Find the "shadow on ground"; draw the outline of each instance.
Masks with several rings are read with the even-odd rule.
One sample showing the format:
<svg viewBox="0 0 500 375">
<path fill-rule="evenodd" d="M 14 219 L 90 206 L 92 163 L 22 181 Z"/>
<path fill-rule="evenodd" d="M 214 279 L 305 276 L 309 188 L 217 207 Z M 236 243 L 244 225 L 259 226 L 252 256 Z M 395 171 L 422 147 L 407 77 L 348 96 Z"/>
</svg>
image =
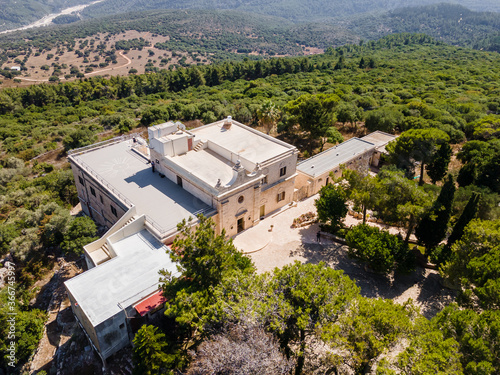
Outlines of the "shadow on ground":
<svg viewBox="0 0 500 375">
<path fill-rule="evenodd" d="M 317 264 L 323 261 L 335 269 L 341 270 L 348 276 L 353 279 L 360 288 L 362 296 L 372 298 L 381 298 L 394 299 L 401 303 L 410 297 L 420 306 L 422 314 L 428 318 L 432 318 L 445 306 L 454 300 L 455 292 L 442 286 L 440 274 L 436 271 L 429 270 L 419 267 L 414 271 L 407 274 L 397 274 L 387 276 L 378 274 L 370 270 L 363 264 L 348 257 L 347 252 L 347 246 L 334 243 L 303 243 L 290 252 L 290 257 L 300 256 L 306 259 L 306 263 Z"/>
</svg>

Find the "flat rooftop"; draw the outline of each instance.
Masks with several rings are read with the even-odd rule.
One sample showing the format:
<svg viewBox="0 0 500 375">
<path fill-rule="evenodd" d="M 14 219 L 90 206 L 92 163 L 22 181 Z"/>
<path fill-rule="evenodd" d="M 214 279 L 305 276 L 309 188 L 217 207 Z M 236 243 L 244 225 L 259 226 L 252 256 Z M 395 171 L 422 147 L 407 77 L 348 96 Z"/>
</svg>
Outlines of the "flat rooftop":
<svg viewBox="0 0 500 375">
<path fill-rule="evenodd" d="M 261 163 L 283 153 L 296 148 L 293 146 L 289 145 L 263 133 L 232 120 L 232 125 L 228 130 L 223 127 L 225 119 L 214 123 L 190 130 L 191 133 L 195 135 L 197 140 L 208 140 L 228 150 L 234 154 L 238 155 L 254 163 Z"/>
<path fill-rule="evenodd" d="M 139 155 L 131 149 L 133 144 L 132 140 L 121 142 L 90 150 L 84 153 L 70 156 L 84 169 L 90 169 L 110 188 L 124 197 L 135 206 L 138 215 L 147 214 L 147 221 L 151 219 L 159 225 L 165 231 L 176 227 L 179 222 L 190 217 L 194 217 L 199 210 L 209 210 L 210 207 L 188 192 L 166 178 L 161 178 L 158 173 L 153 173 L 147 159 Z"/>
<path fill-rule="evenodd" d="M 233 163 L 217 154 L 211 150 L 207 149 L 203 149 L 198 151 L 190 151 L 182 155 L 166 158 L 177 164 L 186 170 L 191 174 L 197 177 L 214 188 L 220 178 L 222 186 L 230 182 L 233 176 Z"/>
<path fill-rule="evenodd" d="M 310 176 L 315 177 L 329 171 L 333 168 L 349 161 L 357 155 L 361 155 L 368 150 L 376 148 L 374 144 L 358 138 L 352 138 L 344 142 L 309 158 L 297 164 L 297 170 Z"/>
<path fill-rule="evenodd" d="M 375 131 L 361 138 L 361 140 L 363 140 L 374 144 L 377 149 L 381 151 L 385 151 L 385 146 L 391 141 L 397 138 L 397 137 L 398 136 L 387 133 L 380 131 Z"/>
<path fill-rule="evenodd" d="M 172 262 L 168 253 L 170 250 L 145 229 L 141 231 L 112 244 L 117 256 L 108 261 L 81 274 L 65 282 L 66 286 L 87 316 L 91 323 L 95 326 L 115 315 L 125 308 L 143 299 L 159 288 L 159 271 L 164 268 L 175 275 L 179 275 L 176 264 Z"/>
</svg>

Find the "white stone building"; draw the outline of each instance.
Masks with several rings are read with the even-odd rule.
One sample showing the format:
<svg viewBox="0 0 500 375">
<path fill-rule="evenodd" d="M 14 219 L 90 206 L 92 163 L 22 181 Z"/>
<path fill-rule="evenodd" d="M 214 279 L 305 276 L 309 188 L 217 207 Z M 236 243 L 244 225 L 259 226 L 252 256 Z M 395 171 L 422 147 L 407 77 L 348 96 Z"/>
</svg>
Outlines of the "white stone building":
<svg viewBox="0 0 500 375">
<path fill-rule="evenodd" d="M 167 245 L 177 236 L 177 223 L 201 213 L 214 219 L 219 233 L 225 230 L 227 236 L 232 236 L 257 224 L 268 215 L 290 203 L 293 199 L 298 151 L 295 147 L 234 121 L 230 118 L 188 131 L 182 124 L 170 122 L 148 128 L 149 143 L 140 138 L 122 137 L 72 151 L 68 156 L 74 175 L 80 202 L 85 213 L 109 230 L 102 238 L 84 247 L 85 257 L 89 270 L 65 283 L 74 313 L 95 348 L 104 360 L 130 342 L 136 327 L 160 308 L 163 303 L 158 292 L 158 270 L 165 268 L 175 272 L 176 266 L 170 262 Z"/>
<path fill-rule="evenodd" d="M 165 301 L 159 290 L 159 270 L 166 269 L 175 274 L 178 268 L 170 260 L 168 247 L 178 233 L 177 224 L 201 213 L 213 219 L 220 234 L 224 229 L 227 236 L 232 236 L 259 223 L 265 217 L 291 203 L 317 193 L 330 179 L 330 172 L 339 177 L 341 163 L 349 168 L 369 166 L 377 146 L 363 139 L 354 138 L 297 164 L 298 151 L 295 147 L 234 121 L 230 118 L 187 131 L 181 123 L 168 122 L 148 128 L 149 142 L 138 137 L 120 137 L 69 152 L 68 158 L 71 164 L 81 205 L 84 213 L 109 230 L 100 239 L 84 247 L 84 254 L 89 270 L 69 280 L 65 284 L 74 313 L 93 346 L 104 361 L 118 350 L 129 344 L 136 330 L 145 322 L 161 312 Z"/>
</svg>

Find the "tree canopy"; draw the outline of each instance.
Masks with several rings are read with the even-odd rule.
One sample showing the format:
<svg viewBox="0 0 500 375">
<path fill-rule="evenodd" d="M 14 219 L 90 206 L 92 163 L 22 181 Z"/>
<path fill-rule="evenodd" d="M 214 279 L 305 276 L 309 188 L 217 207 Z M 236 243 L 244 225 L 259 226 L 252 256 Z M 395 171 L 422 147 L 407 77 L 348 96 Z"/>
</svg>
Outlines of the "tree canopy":
<svg viewBox="0 0 500 375">
<path fill-rule="evenodd" d="M 441 153 L 437 152 L 442 146 L 447 144 L 450 140 L 449 136 L 441 130 L 433 128 L 427 129 L 411 129 L 404 132 L 395 140 L 389 143 L 386 148 L 389 153 L 390 160 L 397 166 L 407 171 L 410 176 L 413 176 L 416 162 L 420 162 L 420 175 L 419 184 L 423 185 L 424 167 L 430 163 L 437 157 L 442 157 Z"/>
<path fill-rule="evenodd" d="M 329 225 L 332 231 L 336 231 L 342 227 L 342 222 L 346 215 L 348 210 L 346 204 L 347 200 L 347 196 L 344 190 L 341 186 L 330 184 L 328 184 L 321 188 L 319 193 L 319 197 L 315 202 L 316 210 L 317 208 L 318 217 L 320 221 Z"/>
</svg>

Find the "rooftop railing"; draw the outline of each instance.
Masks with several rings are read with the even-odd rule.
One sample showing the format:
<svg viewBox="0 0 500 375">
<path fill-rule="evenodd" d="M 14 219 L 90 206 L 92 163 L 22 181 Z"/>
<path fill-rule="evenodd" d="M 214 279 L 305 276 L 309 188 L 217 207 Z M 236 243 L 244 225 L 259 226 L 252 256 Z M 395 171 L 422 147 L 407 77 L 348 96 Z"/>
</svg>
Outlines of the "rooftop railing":
<svg viewBox="0 0 500 375">
<path fill-rule="evenodd" d="M 68 156 L 71 155 L 76 155 L 84 153 L 94 149 L 102 148 L 102 147 L 118 143 L 134 138 L 141 138 L 136 134 L 127 134 L 129 135 L 124 135 L 117 137 L 112 138 L 107 140 L 95 143 L 91 145 L 86 146 L 70 150 L 67 152 Z"/>
<path fill-rule="evenodd" d="M 105 188 L 110 192 L 127 207 L 130 208 L 133 206 L 133 203 L 122 194 L 103 178 L 96 172 L 86 163 L 80 159 L 78 161 L 78 165 L 82 168 L 93 178 L 97 181 Z"/>
<path fill-rule="evenodd" d="M 161 226 L 153 219 L 149 215 L 145 215 L 147 224 L 149 228 L 158 239 L 162 241 L 177 232 L 177 225 L 167 228 Z M 215 208 L 210 207 L 206 207 L 208 208 L 201 209 L 191 214 L 195 218 L 200 214 L 207 215 L 212 212 L 216 212 Z"/>
</svg>

